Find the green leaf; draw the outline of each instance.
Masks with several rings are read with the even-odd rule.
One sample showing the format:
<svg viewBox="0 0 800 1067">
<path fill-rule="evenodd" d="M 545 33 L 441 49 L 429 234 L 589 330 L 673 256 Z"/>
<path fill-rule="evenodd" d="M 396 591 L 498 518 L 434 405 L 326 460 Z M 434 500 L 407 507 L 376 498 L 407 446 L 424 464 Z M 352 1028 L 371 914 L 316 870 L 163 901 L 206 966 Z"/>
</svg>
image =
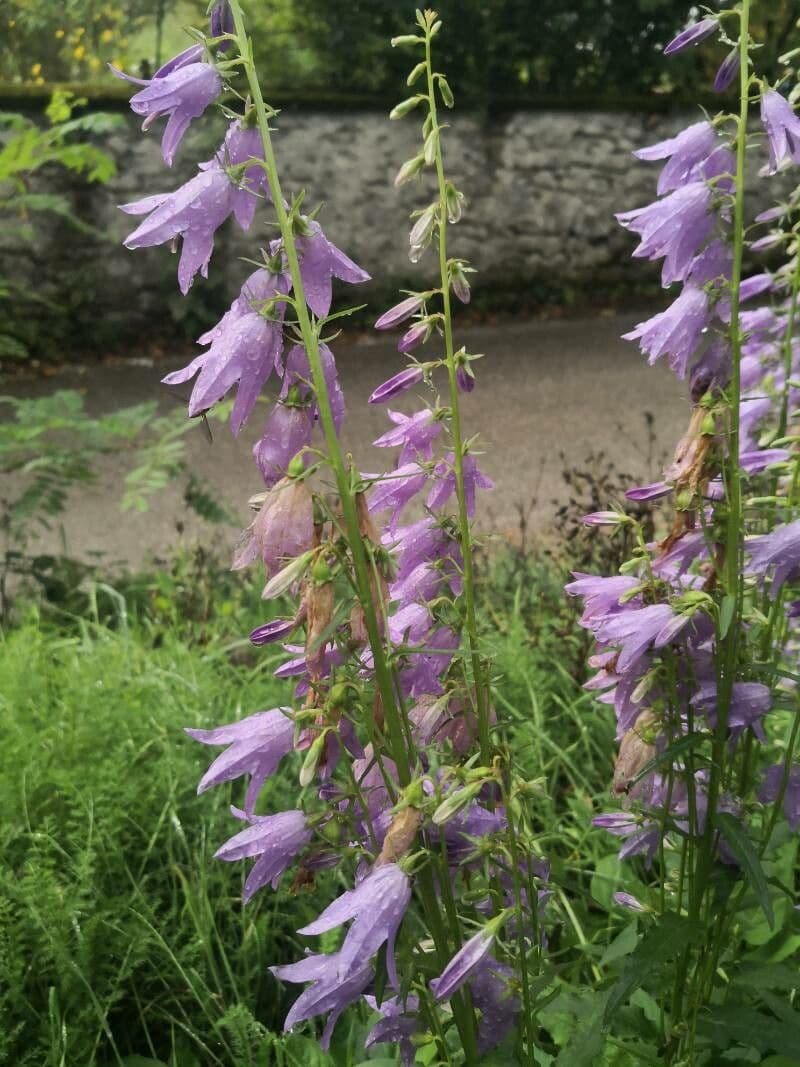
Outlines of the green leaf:
<svg viewBox="0 0 800 1067">
<path fill-rule="evenodd" d="M 723 598 L 720 609 L 719 633 L 720 639 L 724 639 L 730 627 L 731 622 L 733 618 L 736 606 L 736 598 L 727 595 Z"/>
<path fill-rule="evenodd" d="M 610 990 L 603 1015 L 602 1026 L 607 1029 L 614 1014 L 621 1005 L 645 980 L 655 968 L 667 962 L 701 937 L 704 927 L 699 923 L 690 921 L 674 913 L 669 912 L 660 917 L 658 921 L 644 936 L 628 961 L 621 977 Z"/>
<path fill-rule="evenodd" d="M 708 1016 L 699 1021 L 699 1030 L 718 1047 L 725 1048 L 730 1044 L 737 1041 L 756 1048 L 762 1053 L 769 1052 L 788 1057 L 796 1063 L 800 1060 L 800 1013 L 794 1013 L 797 1021 L 785 1022 L 741 1004 L 714 1007 Z"/>
<path fill-rule="evenodd" d="M 630 784 L 635 785 L 654 770 L 663 765 L 671 763 L 680 756 L 699 747 L 707 737 L 703 734 L 695 732 L 680 739 L 658 754 L 643 767 Z"/>
<path fill-rule="evenodd" d="M 605 967 L 617 960 L 631 954 L 639 944 L 638 931 L 638 919 L 635 919 L 621 931 L 606 949 L 599 962 L 600 967 Z"/>
<path fill-rule="evenodd" d="M 764 913 L 770 928 L 774 928 L 774 915 L 766 877 L 754 847 L 743 826 L 734 816 L 726 812 L 718 812 L 715 817 L 714 822 L 734 855 L 739 862 L 753 890 Z"/>
</svg>

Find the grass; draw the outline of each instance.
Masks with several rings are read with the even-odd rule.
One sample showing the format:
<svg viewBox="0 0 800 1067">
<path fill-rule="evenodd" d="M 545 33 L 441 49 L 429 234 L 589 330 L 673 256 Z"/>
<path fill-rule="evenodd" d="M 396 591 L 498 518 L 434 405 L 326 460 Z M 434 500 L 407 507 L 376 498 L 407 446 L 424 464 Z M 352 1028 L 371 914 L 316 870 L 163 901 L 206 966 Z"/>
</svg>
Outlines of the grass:
<svg viewBox="0 0 800 1067">
<path fill-rule="evenodd" d="M 200 552 L 177 561 L 170 571 L 126 580 L 113 589 L 94 576 L 44 615 L 36 608 L 0 639 L 0 801 L 3 813 L 0 847 L 0 1064 L 18 1067 L 236 1067 L 358 1064 L 365 1021 L 356 1014 L 339 1026 L 330 1059 L 319 1053 L 313 1037 L 277 1035 L 290 999 L 267 969 L 303 951 L 294 931 L 330 898 L 330 886 L 293 895 L 288 883 L 242 909 L 239 899 L 243 870 L 212 860 L 213 852 L 233 831 L 227 805 L 237 796 L 228 786 L 197 798 L 193 789 L 208 756 L 184 736 L 181 727 L 213 725 L 286 700 L 287 686 L 271 677 L 281 652 L 251 649 L 243 635 L 264 618 L 257 585 L 217 569 Z M 604 716 L 578 686 L 585 649 L 564 599 L 557 569 L 508 553 L 484 568 L 482 603 L 492 637 L 496 676 L 496 707 L 506 741 L 532 781 L 531 800 L 559 890 L 553 907 L 549 953 L 566 988 L 597 977 L 601 949 L 624 924 L 609 903 L 619 875 L 614 843 L 590 826 L 590 816 L 604 805 L 613 752 L 613 715 Z M 569 1039 L 579 1007 L 557 1001 L 549 1026 Z M 278 778 L 272 785 L 276 807 L 292 783 Z"/>
</svg>

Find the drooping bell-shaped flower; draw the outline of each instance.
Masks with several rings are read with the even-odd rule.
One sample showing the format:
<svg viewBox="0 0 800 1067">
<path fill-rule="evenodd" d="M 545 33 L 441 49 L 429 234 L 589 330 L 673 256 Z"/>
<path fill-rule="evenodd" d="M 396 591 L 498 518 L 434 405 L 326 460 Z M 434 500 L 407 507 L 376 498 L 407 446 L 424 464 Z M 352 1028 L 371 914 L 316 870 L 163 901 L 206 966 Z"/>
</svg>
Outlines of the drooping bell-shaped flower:
<svg viewBox="0 0 800 1067">
<path fill-rule="evenodd" d="M 129 214 L 149 216 L 123 242 L 128 249 L 156 246 L 173 242 L 181 236 L 183 244 L 178 271 L 179 287 L 185 296 L 198 270 L 206 278 L 216 231 L 232 213 L 243 230 L 248 230 L 253 220 L 257 204 L 256 191 L 265 192 L 265 177 L 261 168 L 251 167 L 235 181 L 230 170 L 261 154 L 255 130 L 244 128 L 238 119 L 231 124 L 222 147 L 213 159 L 201 164 L 197 175 L 172 193 L 155 195 L 121 206 L 121 210 Z"/>
<path fill-rule="evenodd" d="M 208 730 L 186 729 L 186 734 L 205 745 L 227 746 L 225 751 L 212 762 L 196 788 L 199 794 L 221 783 L 234 780 L 246 774 L 250 776 L 244 809 L 248 816 L 253 812 L 258 795 L 264 783 L 276 770 L 281 761 L 293 748 L 294 726 L 290 709 L 282 707 L 256 713 L 238 722 Z"/>
<path fill-rule="evenodd" d="M 143 86 L 130 100 L 130 107 L 135 114 L 144 117 L 143 129 L 147 130 L 162 115 L 169 115 L 162 139 L 162 154 L 166 165 L 171 166 L 180 143 L 192 120 L 201 116 L 206 109 L 221 93 L 222 79 L 213 64 L 200 61 L 203 51 L 202 45 L 195 45 L 175 57 L 159 69 L 151 79 L 147 80 L 133 77 L 111 66 L 112 74 L 129 82 Z"/>
<path fill-rule="evenodd" d="M 668 160 L 658 179 L 657 191 L 659 195 L 673 191 L 696 177 L 696 169 L 699 163 L 707 159 L 717 142 L 717 136 L 711 124 L 705 120 L 691 125 L 675 136 L 634 152 L 635 157 L 644 161 L 653 161 Z"/>
<path fill-rule="evenodd" d="M 341 978 L 364 967 L 385 943 L 388 978 L 395 988 L 400 988 L 394 957 L 395 938 L 411 898 L 411 883 L 409 878 L 396 863 L 388 863 L 374 868 L 354 889 L 347 891 L 325 908 L 316 920 L 300 929 L 298 933 L 306 935 L 320 935 L 352 920 L 338 957 L 339 973 Z"/>
<path fill-rule="evenodd" d="M 634 253 L 634 257 L 655 260 L 663 257 L 665 261 L 662 270 L 662 283 L 666 286 L 685 279 L 696 255 L 711 234 L 714 226 L 714 217 L 711 211 L 712 193 L 705 181 L 693 181 L 648 206 L 617 214 L 618 221 L 626 228 L 638 234 L 642 238 Z"/>
<path fill-rule="evenodd" d="M 290 281 L 283 275 L 274 275 L 266 269 L 259 269 L 248 278 L 239 295 L 218 325 L 200 338 L 199 343 L 211 346 L 181 370 L 167 375 L 163 380 L 165 384 L 180 384 L 198 374 L 189 403 L 189 417 L 207 410 L 222 399 L 234 385 L 238 385 L 236 399 L 231 415 L 231 429 L 236 436 L 254 407 L 263 386 L 273 371 L 279 370 L 283 339 L 283 323 L 285 304 L 277 299 L 267 311 L 263 308 L 266 302 L 287 294 Z"/>
<path fill-rule="evenodd" d="M 243 892 L 243 902 L 247 903 L 258 890 L 268 883 L 276 889 L 282 875 L 312 838 L 312 832 L 302 811 L 292 810 L 266 816 L 249 815 L 234 808 L 234 814 L 249 821 L 250 825 L 223 844 L 215 854 L 215 858 L 230 861 L 258 857 L 246 880 Z"/>
<path fill-rule="evenodd" d="M 768 137 L 769 151 L 769 174 L 775 174 L 782 165 L 788 161 L 800 164 L 800 119 L 787 99 L 776 90 L 769 90 L 763 93 L 761 100 L 761 120 Z"/>
<path fill-rule="evenodd" d="M 666 310 L 639 324 L 631 331 L 622 336 L 627 340 L 638 340 L 651 365 L 663 356 L 667 356 L 671 368 L 680 379 L 686 376 L 690 360 L 697 349 L 710 318 L 709 301 L 704 291 L 691 285 L 686 285 L 679 296 Z"/>
<path fill-rule="evenodd" d="M 313 221 L 307 224 L 311 231 L 310 235 L 297 237 L 296 241 L 300 262 L 300 271 L 307 304 L 316 316 L 323 317 L 329 313 L 332 300 L 332 281 L 334 277 L 352 284 L 370 281 L 370 275 L 328 240 L 318 222 Z"/>
</svg>

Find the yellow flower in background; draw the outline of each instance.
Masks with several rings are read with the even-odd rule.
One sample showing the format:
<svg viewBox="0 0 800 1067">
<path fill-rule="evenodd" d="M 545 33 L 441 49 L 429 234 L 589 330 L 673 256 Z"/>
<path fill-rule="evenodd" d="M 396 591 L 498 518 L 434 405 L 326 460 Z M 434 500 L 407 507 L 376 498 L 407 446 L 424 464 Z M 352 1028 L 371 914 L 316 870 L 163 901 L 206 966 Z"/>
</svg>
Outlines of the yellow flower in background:
<svg viewBox="0 0 800 1067">
<path fill-rule="evenodd" d="M 82 45 L 78 45 L 73 51 L 73 57 L 77 60 L 81 60 L 85 57 L 86 53 L 86 48 Z"/>
<path fill-rule="evenodd" d="M 30 69 L 30 73 L 35 77 L 41 74 L 42 68 L 42 64 L 37 62 L 32 65 Z"/>
<path fill-rule="evenodd" d="M 100 41 L 103 43 L 108 43 L 112 41 L 114 36 L 113 31 L 109 29 L 104 29 L 100 35 Z"/>
<path fill-rule="evenodd" d="M 89 67 L 92 72 L 96 72 L 101 69 L 102 63 L 100 59 L 96 56 L 91 56 L 88 62 Z"/>
<path fill-rule="evenodd" d="M 85 34 L 85 27 L 77 27 L 73 32 L 74 36 L 77 40 Z"/>
<path fill-rule="evenodd" d="M 45 79 L 41 76 L 34 78 L 34 84 L 39 85 L 44 85 L 45 83 Z"/>
<path fill-rule="evenodd" d="M 58 39 L 62 39 L 65 35 L 65 30 L 61 28 L 60 28 L 55 31 L 55 32 L 54 36 Z"/>
</svg>

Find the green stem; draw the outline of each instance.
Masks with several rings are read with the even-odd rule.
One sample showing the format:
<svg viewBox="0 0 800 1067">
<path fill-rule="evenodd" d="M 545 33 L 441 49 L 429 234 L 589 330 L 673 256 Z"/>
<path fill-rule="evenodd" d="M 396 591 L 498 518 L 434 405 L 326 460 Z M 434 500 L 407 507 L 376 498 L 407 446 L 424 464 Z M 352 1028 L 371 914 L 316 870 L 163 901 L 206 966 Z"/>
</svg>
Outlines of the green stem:
<svg viewBox="0 0 800 1067">
<path fill-rule="evenodd" d="M 715 830 L 714 819 L 723 776 L 732 691 L 737 667 L 742 611 L 743 584 L 741 578 L 743 551 L 743 517 L 740 464 L 740 408 L 742 341 L 740 318 L 740 294 L 744 245 L 744 202 L 750 72 L 749 63 L 749 32 L 750 0 L 742 0 L 740 14 L 740 107 L 737 125 L 736 150 L 736 184 L 734 208 L 734 247 L 731 289 L 731 316 L 730 320 L 731 370 L 728 446 L 726 469 L 727 505 L 725 575 L 725 594 L 734 604 L 726 634 L 719 639 L 717 721 L 713 742 L 703 846 L 699 851 L 695 892 L 704 895 L 712 857 Z"/>
<path fill-rule="evenodd" d="M 409 758 L 377 615 L 372 598 L 369 577 L 369 562 L 360 532 L 351 477 L 340 446 L 331 408 L 329 393 L 320 357 L 318 333 L 311 321 L 305 300 L 298 255 L 291 222 L 285 205 L 270 133 L 269 118 L 254 65 L 251 42 L 247 37 L 240 2 L 231 0 L 230 6 L 233 17 L 239 49 L 256 115 L 264 152 L 264 165 L 292 282 L 296 313 L 313 380 L 323 432 L 336 481 L 352 558 L 358 595 L 364 611 L 366 627 L 373 656 L 376 680 L 382 699 L 392 757 L 396 765 L 401 786 L 408 785 L 411 779 Z"/>
<path fill-rule="evenodd" d="M 475 597 L 475 584 L 472 535 L 466 500 L 464 470 L 464 444 L 462 432 L 459 394 L 453 337 L 450 286 L 447 262 L 447 205 L 446 186 L 431 57 L 431 33 L 428 27 L 425 40 L 426 70 L 431 133 L 436 139 L 435 161 L 439 199 L 438 242 L 446 363 L 449 383 L 450 427 L 452 436 L 458 509 L 459 537 L 463 558 L 463 591 L 466 620 L 466 627 L 475 686 L 479 741 L 482 762 L 487 766 L 491 758 L 488 704 L 488 681 L 480 659 Z"/>
</svg>

